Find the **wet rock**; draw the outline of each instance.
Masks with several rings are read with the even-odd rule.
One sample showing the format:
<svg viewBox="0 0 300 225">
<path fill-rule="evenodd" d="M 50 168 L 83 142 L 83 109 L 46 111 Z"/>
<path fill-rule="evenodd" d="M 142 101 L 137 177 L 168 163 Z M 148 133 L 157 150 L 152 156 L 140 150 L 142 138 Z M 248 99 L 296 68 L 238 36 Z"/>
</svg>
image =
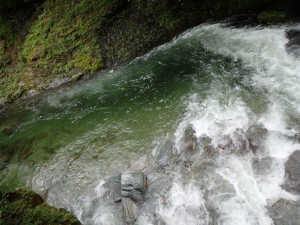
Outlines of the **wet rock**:
<svg viewBox="0 0 300 225">
<path fill-rule="evenodd" d="M 119 182 L 115 182 L 113 186 L 113 201 L 116 203 L 121 202 L 122 198 L 121 191 L 121 183 Z"/>
<path fill-rule="evenodd" d="M 275 225 L 299 225 L 300 223 L 300 201 L 294 202 L 281 199 L 274 204 L 270 207 L 269 208 L 269 212 L 270 216 L 273 220 Z"/>
<path fill-rule="evenodd" d="M 289 40 L 288 44 L 286 45 L 289 46 L 299 46 L 300 48 L 300 30 L 292 29 L 293 30 L 289 30 L 286 32 L 286 36 Z"/>
<path fill-rule="evenodd" d="M 292 154 L 288 160 L 285 165 L 285 169 L 286 175 L 287 178 L 283 187 L 285 190 L 294 194 L 300 194 L 300 150 L 297 150 Z"/>
<path fill-rule="evenodd" d="M 48 88 L 53 88 L 60 85 L 68 82 L 72 80 L 69 78 L 54 78 L 53 80 L 52 78 L 52 82 L 48 85 Z"/>
<path fill-rule="evenodd" d="M 195 141 L 197 140 L 196 133 L 193 127 L 191 126 L 193 125 L 188 125 L 185 131 L 184 138 L 185 142 Z"/>
<path fill-rule="evenodd" d="M 293 30 L 288 30 L 286 33 L 286 37 L 287 37 L 289 41 L 286 45 L 286 47 L 287 51 L 296 57 L 300 57 L 300 30 L 292 29 Z"/>
<path fill-rule="evenodd" d="M 126 224 L 133 224 L 136 220 L 138 216 L 138 210 L 144 201 L 144 197 L 143 194 L 146 188 L 147 184 L 146 176 L 143 172 L 139 171 L 134 171 L 126 171 L 119 175 L 119 174 L 111 177 L 105 182 L 105 187 L 111 189 L 111 194 L 114 202 L 117 203 L 122 201 L 122 205 L 124 213 Z M 140 167 L 140 163 L 143 161 L 142 166 L 146 160 L 146 157 L 141 157 L 139 163 L 136 164 L 136 167 L 143 168 L 145 167 Z"/>
<path fill-rule="evenodd" d="M 205 135 L 201 135 L 203 136 L 200 136 L 199 140 L 199 144 L 201 148 L 202 148 L 204 152 L 211 156 L 215 153 L 214 148 L 211 143 L 212 141 L 212 140 L 209 136 Z"/>
<path fill-rule="evenodd" d="M 132 163 L 131 162 L 128 168 L 128 170 L 138 170 L 140 171 L 145 169 L 147 165 L 149 160 L 148 159 L 147 155 L 145 155 L 141 157 L 136 161 Z"/>
<path fill-rule="evenodd" d="M 268 170 L 269 170 L 272 163 L 273 163 L 273 159 L 270 157 L 266 157 L 261 159 L 256 158 L 252 160 L 252 166 L 254 170 L 257 174 L 268 174 Z"/>
<path fill-rule="evenodd" d="M 137 218 L 138 214 L 138 207 L 136 203 L 132 200 L 129 198 L 122 198 L 124 214 L 125 216 L 125 220 L 127 224 L 131 224 L 135 222 Z"/>
<path fill-rule="evenodd" d="M 251 126 L 250 126 L 247 131 L 246 134 L 247 137 L 249 142 L 250 148 L 252 148 L 255 152 L 259 146 L 260 147 L 264 139 L 266 138 L 268 131 L 267 129 L 262 126 L 264 125 L 259 124 L 255 124 Z"/>
<path fill-rule="evenodd" d="M 134 189 L 130 191 L 129 191 L 127 195 L 128 195 L 128 197 L 136 203 L 140 205 L 141 204 L 143 203 L 145 199 L 141 192 L 138 191 Z"/>
<path fill-rule="evenodd" d="M 121 179 L 121 185 L 122 193 L 127 191 L 129 192 L 133 190 L 133 189 L 141 192 L 142 193 L 145 191 L 146 187 L 146 176 L 143 172 L 137 171 L 126 171 L 122 174 Z"/>
<path fill-rule="evenodd" d="M 167 137 L 168 138 L 164 139 L 158 147 L 156 151 L 157 152 L 156 157 L 157 164 L 161 167 L 165 167 L 169 165 L 173 165 L 177 159 L 177 158 L 173 153 L 173 148 L 174 144 L 172 140 L 171 139 Z"/>
<path fill-rule="evenodd" d="M 184 136 L 185 147 L 186 151 L 191 152 L 196 149 L 197 144 L 197 140 L 196 133 L 193 127 L 191 126 L 193 125 L 190 125 L 186 128 Z"/>
</svg>

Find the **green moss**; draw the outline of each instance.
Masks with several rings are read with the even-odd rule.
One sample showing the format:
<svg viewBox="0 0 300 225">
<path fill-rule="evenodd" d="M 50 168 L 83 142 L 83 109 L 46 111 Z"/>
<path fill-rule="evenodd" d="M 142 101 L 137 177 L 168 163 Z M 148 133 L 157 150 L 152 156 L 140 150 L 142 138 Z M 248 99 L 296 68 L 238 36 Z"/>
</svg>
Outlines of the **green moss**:
<svg viewBox="0 0 300 225">
<path fill-rule="evenodd" d="M 81 223 L 73 215 L 63 210 L 57 209 L 46 204 L 40 196 L 29 190 L 24 189 L 20 189 L 16 191 L 0 191 L 0 225 L 9 224 L 11 225 L 16 224 L 30 225 L 35 224 L 55 224 L 59 225 L 62 224 L 66 225 L 69 224 L 76 225 Z"/>
<path fill-rule="evenodd" d="M 15 75 L 6 76 L 1 79 L 1 84 L 0 82 L 1 87 L 0 92 L 0 98 L 4 98 L 7 101 L 11 101 L 9 100 L 15 99 L 21 96 L 24 90 L 21 86 L 18 85 L 19 81 L 19 76 L 15 74 Z"/>
<path fill-rule="evenodd" d="M 5 53 L 5 43 L 4 41 L 0 41 L 0 73 L 3 73 L 8 65 L 11 61 L 11 59 L 9 55 Z"/>
<path fill-rule="evenodd" d="M 102 67 L 101 50 L 99 43 L 97 33 L 101 26 L 107 14 L 111 12 L 117 1 L 100 0 L 86 0 L 75 2 L 71 0 L 60 1 L 56 1 L 46 1 L 44 11 L 33 25 L 25 42 L 21 56 L 27 63 L 38 68 L 47 68 L 52 67 L 52 72 L 66 72 L 70 71 L 74 68 L 79 68 L 83 73 L 93 72 Z M 62 69 L 61 64 L 68 65 Z"/>
<path fill-rule="evenodd" d="M 95 72 L 101 68 L 102 66 L 102 59 L 100 58 L 94 57 L 91 52 L 87 51 L 88 52 L 78 52 L 74 53 L 72 58 L 70 59 L 65 68 L 65 71 L 69 71 L 73 68 L 76 68 L 86 72 Z"/>
<path fill-rule="evenodd" d="M 257 16 L 257 20 L 263 23 L 272 24 L 284 22 L 286 21 L 287 17 L 286 13 L 282 11 L 264 11 Z"/>
</svg>

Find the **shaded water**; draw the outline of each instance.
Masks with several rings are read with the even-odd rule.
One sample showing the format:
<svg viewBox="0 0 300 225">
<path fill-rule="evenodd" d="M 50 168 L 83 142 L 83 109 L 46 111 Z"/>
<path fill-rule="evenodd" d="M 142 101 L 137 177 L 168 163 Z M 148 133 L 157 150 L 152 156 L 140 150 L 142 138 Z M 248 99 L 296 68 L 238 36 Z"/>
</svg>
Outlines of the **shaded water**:
<svg viewBox="0 0 300 225">
<path fill-rule="evenodd" d="M 67 86 L 9 107 L 1 112 L 0 123 L 0 150 L 1 185 L 11 187 L 26 185 L 42 195 L 49 204 L 70 210 L 85 224 L 123 224 L 121 207 L 112 202 L 106 182 L 109 177 L 122 171 L 132 162 L 145 154 L 150 158 L 146 170 L 150 184 L 136 224 L 274 224 L 269 209 L 280 198 L 298 202 L 298 197 L 282 190 L 280 186 L 284 181 L 284 164 L 292 152 L 300 148 L 299 141 L 296 137 L 300 130 L 300 58 L 287 52 L 285 46 L 288 41 L 284 34 L 287 28 L 299 29 L 299 25 L 265 28 L 234 28 L 221 24 L 204 24 L 185 33 L 175 40 L 154 50 L 148 54 L 117 70 L 102 72 L 98 77 L 83 83 Z M 265 131 L 263 135 L 249 134 L 249 129 L 256 126 Z M 190 150 L 188 129 L 194 131 L 194 147 Z M 259 143 L 251 143 L 252 136 L 259 136 Z"/>
</svg>

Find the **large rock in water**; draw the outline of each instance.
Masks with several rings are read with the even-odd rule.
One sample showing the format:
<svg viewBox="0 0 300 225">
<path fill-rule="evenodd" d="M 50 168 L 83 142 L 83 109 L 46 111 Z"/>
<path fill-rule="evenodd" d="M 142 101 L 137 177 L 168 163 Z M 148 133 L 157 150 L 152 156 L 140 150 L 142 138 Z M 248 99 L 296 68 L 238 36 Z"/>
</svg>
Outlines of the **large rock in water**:
<svg viewBox="0 0 300 225">
<path fill-rule="evenodd" d="M 145 190 L 147 185 L 146 186 L 147 179 L 146 181 L 146 176 L 143 172 L 139 171 L 126 171 L 122 173 L 121 178 L 121 187 L 122 203 L 124 211 L 125 219 L 127 224 L 131 224 L 135 222 L 137 218 L 138 214 L 138 210 L 139 206 L 143 203 L 144 199 L 143 194 Z"/>
<path fill-rule="evenodd" d="M 138 208 L 137 204 L 132 200 L 129 198 L 125 197 L 123 198 L 122 198 L 124 214 L 125 216 L 125 220 L 127 224 L 131 224 L 135 222 L 137 218 Z"/>
<path fill-rule="evenodd" d="M 275 225 L 299 225 L 300 223 L 300 201 L 299 201 L 294 202 L 281 199 L 278 201 L 270 207 L 269 208 L 269 212 L 270 216 L 273 220 Z"/>
<path fill-rule="evenodd" d="M 255 151 L 261 146 L 264 139 L 266 138 L 268 131 L 263 125 L 259 124 L 255 124 L 251 126 L 250 126 L 247 131 L 246 134 L 247 137 L 249 142 L 250 148 Z"/>
<path fill-rule="evenodd" d="M 289 41 L 286 45 L 288 52 L 295 56 L 297 58 L 299 58 L 300 56 L 300 30 L 298 29 L 291 29 L 286 32 L 286 37 L 287 37 Z M 300 133 L 296 136 L 298 136 L 298 140 L 300 141 Z"/>
<path fill-rule="evenodd" d="M 126 171 L 122 174 L 121 179 L 121 185 L 122 193 L 125 191 L 132 191 L 133 189 L 138 191 L 142 193 L 145 191 L 146 187 L 146 177 L 144 173 L 139 171 Z"/>
<path fill-rule="evenodd" d="M 287 179 L 283 187 L 285 190 L 294 194 L 300 194 L 300 150 L 297 150 L 292 154 L 286 163 L 285 166 L 286 175 Z"/>
</svg>

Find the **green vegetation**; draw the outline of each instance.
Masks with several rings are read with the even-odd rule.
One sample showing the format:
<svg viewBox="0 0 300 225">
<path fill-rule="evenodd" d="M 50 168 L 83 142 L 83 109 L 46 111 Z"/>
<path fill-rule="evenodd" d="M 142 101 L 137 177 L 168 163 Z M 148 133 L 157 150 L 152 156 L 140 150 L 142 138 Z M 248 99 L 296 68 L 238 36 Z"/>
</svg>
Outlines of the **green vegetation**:
<svg viewBox="0 0 300 225">
<path fill-rule="evenodd" d="M 11 61 L 11 59 L 9 54 L 6 54 L 6 50 L 7 48 L 12 46 L 14 42 L 15 38 L 15 37 L 14 33 L 12 29 L 12 25 L 11 21 L 6 20 L 1 17 L 1 14 L 0 16 L 0 78 L 1 76 L 1 75 L 5 70 Z"/>
<path fill-rule="evenodd" d="M 287 17 L 286 13 L 282 11 L 264 11 L 257 16 L 257 20 L 263 23 L 270 24 L 272 24 L 284 22 L 286 21 Z"/>
<path fill-rule="evenodd" d="M 15 35 L 13 30 L 12 27 L 12 21 L 4 19 L 0 14 L 0 41 L 5 41 L 5 43 L 4 47 L 7 47 L 12 46 L 15 39 Z"/>
<path fill-rule="evenodd" d="M 0 12 L 8 12 L 5 19 L 0 16 L 0 102 L 10 102 L 25 95 L 29 95 L 33 91 L 39 91 L 48 87 L 54 79 L 61 78 L 77 79 L 92 75 L 100 69 L 114 67 L 146 52 L 152 48 L 169 40 L 179 33 L 188 28 L 212 18 L 221 18 L 246 9 L 271 1 L 272 0 L 228 0 L 224 1 L 218 0 L 206 0 L 202 1 L 190 0 L 175 1 L 171 0 L 130 0 L 81 0 L 77 1 L 71 0 L 39 0 L 25 3 L 19 0 L 1 1 Z M 25 20 L 19 19 L 13 20 L 8 18 L 22 18 L 25 14 Z"/>
<path fill-rule="evenodd" d="M 102 1 L 94 0 L 92 1 L 86 0 L 75 2 L 71 0 L 60 1 L 47 1 L 44 5 L 44 11 L 32 26 L 23 46 L 21 57 L 26 63 L 35 68 L 51 68 L 48 74 L 43 75 L 51 75 L 54 73 L 59 73 L 68 72 L 75 68 L 80 69 L 83 73 L 94 72 L 102 67 L 101 61 L 101 49 L 98 43 L 98 38 L 97 33 L 106 15 L 112 11 L 117 1 Z M 65 65 L 63 68 L 62 63 Z"/>
<path fill-rule="evenodd" d="M 76 225 L 81 223 L 70 213 L 60 209 L 56 209 L 46 204 L 40 196 L 29 190 L 20 189 L 13 192 L 0 191 L 0 225 L 10 224 L 11 225 L 17 224 L 28 225 L 46 225 L 50 224 L 55 225 Z"/>
</svg>

